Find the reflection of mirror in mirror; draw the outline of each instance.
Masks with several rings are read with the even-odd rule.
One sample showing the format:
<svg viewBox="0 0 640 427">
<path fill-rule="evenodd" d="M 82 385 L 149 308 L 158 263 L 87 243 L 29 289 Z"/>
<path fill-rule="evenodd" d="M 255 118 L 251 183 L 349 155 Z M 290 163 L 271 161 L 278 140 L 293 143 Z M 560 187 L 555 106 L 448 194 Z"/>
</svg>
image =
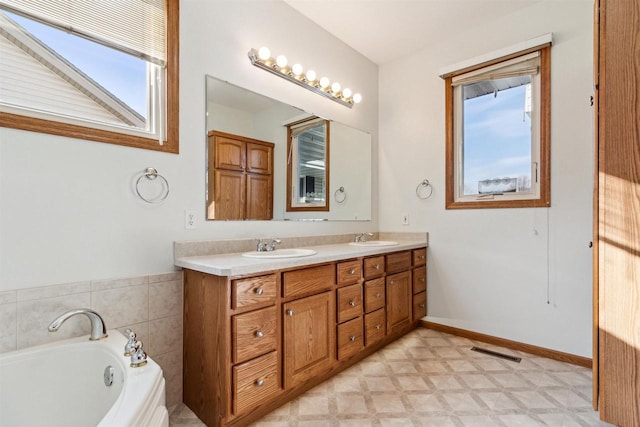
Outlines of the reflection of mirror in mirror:
<svg viewBox="0 0 640 427">
<path fill-rule="evenodd" d="M 329 203 L 326 189 L 329 184 L 328 176 L 330 167 L 328 154 L 329 150 L 329 144 L 330 126 L 329 121 L 319 118 L 315 118 L 288 126 L 287 187 L 287 212 L 318 211 L 329 211 Z"/>
<path fill-rule="evenodd" d="M 330 168 L 324 190 L 330 211 L 300 212 L 287 212 L 287 125 L 304 121 L 315 116 L 299 109 L 209 76 L 206 77 L 207 94 L 207 132 L 216 131 L 274 144 L 272 177 L 273 181 L 273 220 L 371 220 L 371 136 L 367 133 L 333 121 L 329 122 L 330 135 L 326 136 L 331 143 L 331 150 L 326 153 Z M 213 199 L 214 187 L 214 170 L 207 161 L 207 207 Z M 215 154 L 207 150 L 207 155 L 210 161 Z M 208 212 L 207 219 L 215 219 Z M 343 192 L 337 191 L 343 187 Z"/>
</svg>

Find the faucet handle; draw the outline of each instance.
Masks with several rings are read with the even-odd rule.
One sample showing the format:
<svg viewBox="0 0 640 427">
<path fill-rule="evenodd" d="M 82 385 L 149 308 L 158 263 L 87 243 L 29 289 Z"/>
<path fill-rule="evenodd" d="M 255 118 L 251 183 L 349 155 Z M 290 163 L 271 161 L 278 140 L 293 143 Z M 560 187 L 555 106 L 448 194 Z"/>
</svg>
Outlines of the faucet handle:
<svg viewBox="0 0 640 427">
<path fill-rule="evenodd" d="M 142 348 L 143 345 L 141 341 L 136 341 L 134 346 L 135 350 L 131 357 L 131 361 L 130 366 L 134 368 L 143 366 L 147 364 L 147 354 Z"/>
<path fill-rule="evenodd" d="M 275 250 L 276 243 L 277 244 L 278 244 L 282 242 L 280 239 L 276 238 L 273 238 L 269 240 L 269 241 L 266 245 L 266 249 L 267 251 L 271 251 Z"/>
<path fill-rule="evenodd" d="M 124 330 L 125 337 L 129 338 L 125 345 L 124 350 L 124 356 L 131 356 L 135 352 L 136 348 L 135 349 L 136 341 L 136 333 L 134 332 L 129 328 L 128 328 Z"/>
</svg>

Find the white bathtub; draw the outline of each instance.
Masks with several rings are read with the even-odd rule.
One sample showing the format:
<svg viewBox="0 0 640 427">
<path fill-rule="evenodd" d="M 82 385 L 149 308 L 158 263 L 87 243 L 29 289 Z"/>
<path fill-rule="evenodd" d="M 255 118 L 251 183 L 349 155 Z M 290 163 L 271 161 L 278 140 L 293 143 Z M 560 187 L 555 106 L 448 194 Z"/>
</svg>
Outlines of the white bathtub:
<svg viewBox="0 0 640 427">
<path fill-rule="evenodd" d="M 0 426 L 21 427 L 43 426 L 52 427 L 87 427 L 91 426 L 108 427 L 168 427 L 168 415 L 165 403 L 165 383 L 161 368 L 150 358 L 145 366 L 136 368 L 129 367 L 130 359 L 122 354 L 127 340 L 118 330 L 110 330 L 106 339 L 98 341 L 89 341 L 88 336 L 66 340 L 7 353 L 0 354 Z M 105 385 L 104 372 L 108 365 L 114 367 L 114 380 L 111 386 Z"/>
</svg>

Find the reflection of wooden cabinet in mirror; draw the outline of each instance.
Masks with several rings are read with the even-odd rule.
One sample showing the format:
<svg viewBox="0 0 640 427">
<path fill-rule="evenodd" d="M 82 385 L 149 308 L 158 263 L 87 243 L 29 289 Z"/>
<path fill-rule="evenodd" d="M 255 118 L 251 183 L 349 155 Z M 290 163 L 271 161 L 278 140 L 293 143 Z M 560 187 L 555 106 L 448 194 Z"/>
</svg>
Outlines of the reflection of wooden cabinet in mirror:
<svg viewBox="0 0 640 427">
<path fill-rule="evenodd" d="M 208 131 L 208 152 L 213 155 L 209 159 L 209 165 L 207 209 L 207 215 L 208 219 L 225 220 L 270 220 L 273 216 L 273 158 L 274 144 L 267 142 L 216 131 Z"/>
</svg>

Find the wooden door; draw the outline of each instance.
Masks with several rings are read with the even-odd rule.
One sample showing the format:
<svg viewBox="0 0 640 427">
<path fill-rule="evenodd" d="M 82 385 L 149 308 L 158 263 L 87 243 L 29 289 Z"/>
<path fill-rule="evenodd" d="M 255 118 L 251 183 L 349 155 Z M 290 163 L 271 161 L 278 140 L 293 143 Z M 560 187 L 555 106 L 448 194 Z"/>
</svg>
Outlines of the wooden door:
<svg viewBox="0 0 640 427">
<path fill-rule="evenodd" d="M 283 304 L 284 374 L 284 383 L 285 389 L 301 384 L 317 375 L 326 372 L 336 359 L 335 326 L 335 295 L 332 291 L 323 293 Z"/>
<path fill-rule="evenodd" d="M 409 270 L 386 277 L 386 297 L 387 319 L 387 333 L 391 333 L 411 322 L 412 292 L 411 274 Z"/>
<path fill-rule="evenodd" d="M 215 162 L 215 168 L 219 168 L 229 170 L 244 171 L 246 162 L 245 143 L 244 141 L 223 136 L 215 136 L 215 152 L 214 156 Z"/>
<path fill-rule="evenodd" d="M 250 143 L 248 142 L 246 146 L 246 152 L 247 158 L 246 171 L 250 173 L 272 174 L 273 170 L 273 144 L 264 144 Z"/>
<path fill-rule="evenodd" d="M 599 23 L 598 138 L 598 234 L 599 342 L 598 346 L 600 415 L 603 420 L 621 426 L 640 426 L 640 125 L 640 8 L 640 2 L 636 0 L 600 0 Z"/>
<path fill-rule="evenodd" d="M 240 220 L 244 219 L 245 211 L 245 176 L 242 172 L 237 172 L 221 170 L 216 170 L 214 176 L 214 188 L 213 209 L 214 215 L 213 219 L 220 220 Z"/>
<path fill-rule="evenodd" d="M 246 219 L 251 220 L 271 220 L 273 217 L 273 179 L 271 175 L 247 174 L 246 177 Z"/>
</svg>

